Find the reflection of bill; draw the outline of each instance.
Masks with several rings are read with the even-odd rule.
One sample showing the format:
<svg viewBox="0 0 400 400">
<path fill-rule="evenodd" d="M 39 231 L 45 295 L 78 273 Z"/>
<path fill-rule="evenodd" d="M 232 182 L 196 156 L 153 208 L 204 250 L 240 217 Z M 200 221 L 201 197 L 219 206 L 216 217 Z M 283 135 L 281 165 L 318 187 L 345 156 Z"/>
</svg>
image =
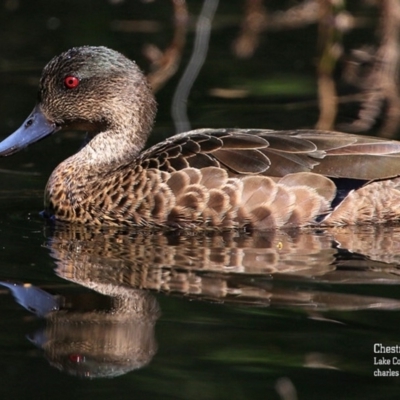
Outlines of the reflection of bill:
<svg viewBox="0 0 400 400">
<path fill-rule="evenodd" d="M 52 296 L 46 292 L 30 285 L 4 284 L 11 289 L 17 301 L 27 309 L 46 319 L 46 327 L 28 336 L 31 341 L 44 350 L 45 354 L 51 365 L 70 374 L 88 378 L 109 377 L 114 377 L 142 367 L 150 362 L 157 349 L 154 333 L 154 326 L 159 314 L 159 307 L 154 297 L 145 291 L 131 289 L 122 291 L 115 297 L 108 297 L 93 293 L 78 294 L 66 296 Z"/>
</svg>

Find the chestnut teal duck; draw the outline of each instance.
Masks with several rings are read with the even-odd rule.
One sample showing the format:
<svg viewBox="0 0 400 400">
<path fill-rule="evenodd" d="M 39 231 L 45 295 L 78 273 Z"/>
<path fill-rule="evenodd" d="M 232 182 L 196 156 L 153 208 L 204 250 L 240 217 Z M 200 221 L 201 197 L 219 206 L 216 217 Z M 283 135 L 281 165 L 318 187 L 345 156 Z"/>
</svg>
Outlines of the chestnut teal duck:
<svg viewBox="0 0 400 400">
<path fill-rule="evenodd" d="M 156 111 L 156 102 L 145 77 L 135 63 L 119 53 L 104 47 L 83 46 L 71 49 L 54 58 L 45 66 L 40 82 L 37 105 L 19 129 L 0 143 L 0 156 L 9 155 L 51 134 L 65 130 L 79 130 L 87 132 L 87 141 L 82 149 L 58 165 L 50 177 L 45 190 L 45 215 L 57 221 L 90 225 L 135 226 L 200 229 L 260 229 L 392 222 L 400 219 L 400 142 L 391 140 L 334 132 L 310 130 L 277 131 L 262 129 L 200 129 L 176 135 L 143 151 L 152 128 Z"/>
</svg>

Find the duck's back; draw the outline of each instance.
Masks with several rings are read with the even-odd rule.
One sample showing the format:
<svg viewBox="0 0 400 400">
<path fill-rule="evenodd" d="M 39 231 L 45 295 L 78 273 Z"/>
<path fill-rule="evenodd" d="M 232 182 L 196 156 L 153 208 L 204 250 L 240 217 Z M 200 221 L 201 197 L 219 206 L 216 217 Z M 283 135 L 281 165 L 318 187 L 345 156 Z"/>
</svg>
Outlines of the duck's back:
<svg viewBox="0 0 400 400">
<path fill-rule="evenodd" d="M 313 172 L 335 178 L 344 178 L 359 179 L 367 181 L 390 178 L 400 175 L 400 142 L 373 137 L 354 135 L 338 132 L 310 130 L 282 131 L 247 129 L 201 129 L 174 136 L 142 153 L 141 162 L 170 172 L 187 167 L 201 168 L 211 166 L 221 167 L 234 174 L 261 174 L 274 177 L 282 177 L 290 173 L 303 172 Z"/>
</svg>

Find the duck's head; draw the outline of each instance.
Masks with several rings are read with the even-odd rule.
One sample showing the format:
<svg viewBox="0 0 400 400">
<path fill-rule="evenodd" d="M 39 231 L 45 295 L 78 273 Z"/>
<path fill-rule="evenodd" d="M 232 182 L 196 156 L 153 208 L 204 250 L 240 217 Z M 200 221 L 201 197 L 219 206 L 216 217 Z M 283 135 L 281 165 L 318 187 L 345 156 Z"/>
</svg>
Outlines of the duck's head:
<svg viewBox="0 0 400 400">
<path fill-rule="evenodd" d="M 32 112 L 19 129 L 0 143 L 0 155 L 6 156 L 14 153 L 31 144 L 51 134 L 61 130 L 82 130 L 88 132 L 93 136 L 101 132 L 132 135 L 133 146 L 139 149 L 144 146 L 147 137 L 150 133 L 156 110 L 156 104 L 145 77 L 135 63 L 116 51 L 103 47 L 84 46 L 71 49 L 52 59 L 45 67 L 41 77 L 37 103 Z"/>
</svg>

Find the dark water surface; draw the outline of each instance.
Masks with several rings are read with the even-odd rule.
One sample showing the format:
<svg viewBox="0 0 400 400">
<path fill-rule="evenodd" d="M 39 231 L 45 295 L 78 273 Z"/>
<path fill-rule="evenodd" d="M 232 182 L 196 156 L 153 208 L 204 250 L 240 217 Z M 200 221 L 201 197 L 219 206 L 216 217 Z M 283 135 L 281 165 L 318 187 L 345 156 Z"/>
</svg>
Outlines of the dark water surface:
<svg viewBox="0 0 400 400">
<path fill-rule="evenodd" d="M 374 227 L 216 235 L 164 234 L 139 230 L 134 231 L 90 230 L 78 227 L 48 228 L 40 217 L 43 189 L 53 167 L 81 146 L 81 135 L 66 133 L 49 139 L 0 162 L 0 336 L 0 399 L 40 398 L 153 399 L 397 399 L 400 394 L 400 376 L 376 377 L 379 373 L 400 375 L 400 353 L 373 353 L 381 346 L 400 346 L 400 268 L 400 227 Z M 242 1 L 221 1 L 215 16 L 208 55 L 188 98 L 188 114 L 192 127 L 247 127 L 289 129 L 313 127 L 318 117 L 316 98 L 315 65 L 317 27 L 313 25 L 297 30 L 265 32 L 252 58 L 237 58 L 231 47 L 239 34 L 243 8 Z M 147 4 L 139 1 L 47 1 L 23 2 L 8 0 L 0 4 L 0 130 L 2 138 L 17 128 L 33 108 L 41 68 L 54 55 L 70 47 L 85 44 L 110 46 L 137 60 L 146 72 L 151 69 L 142 49 L 151 43 L 164 51 L 171 43 L 174 33 L 171 3 L 158 0 Z M 177 73 L 157 92 L 159 111 L 152 143 L 176 133 L 171 115 L 171 100 L 193 50 L 195 24 L 202 2 L 189 1 L 191 17 Z M 371 39 L 372 31 L 368 24 L 347 37 L 355 46 Z M 338 118 L 343 122 L 353 118 L 351 108 L 344 108 Z M 374 365 L 385 358 L 391 365 Z M 270 2 L 271 8 L 285 2 Z"/>
</svg>

